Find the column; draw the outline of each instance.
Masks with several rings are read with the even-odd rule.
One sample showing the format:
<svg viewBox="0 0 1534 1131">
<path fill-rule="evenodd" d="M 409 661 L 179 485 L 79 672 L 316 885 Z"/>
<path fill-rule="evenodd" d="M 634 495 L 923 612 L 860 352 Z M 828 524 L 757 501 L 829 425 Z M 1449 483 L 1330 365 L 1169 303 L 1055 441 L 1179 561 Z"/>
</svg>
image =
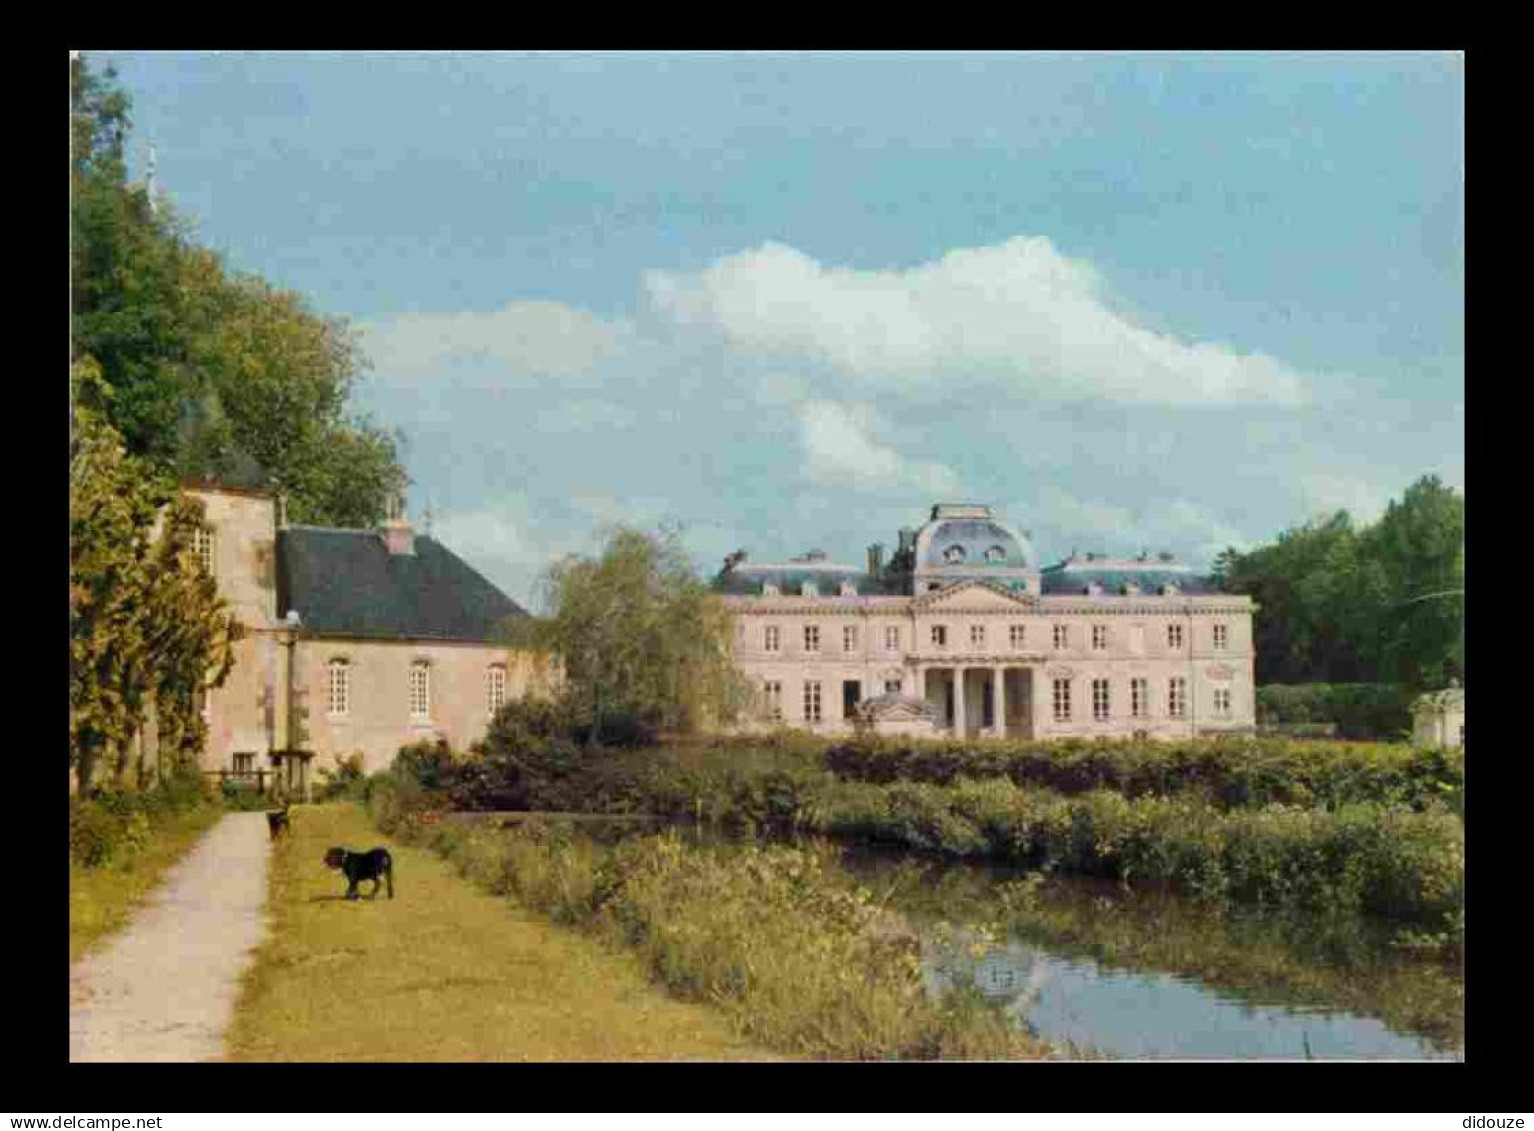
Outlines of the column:
<svg viewBox="0 0 1534 1131">
<path fill-rule="evenodd" d="M 964 682 L 965 668 L 956 665 L 953 670 L 954 704 L 954 729 L 956 736 L 963 737 L 966 733 L 966 726 L 967 722 L 965 713 Z"/>
<path fill-rule="evenodd" d="M 997 737 L 1006 737 L 1005 668 L 999 666 L 992 669 L 993 693 L 994 732 Z"/>
<path fill-rule="evenodd" d="M 1031 673 L 1033 724 L 1033 734 L 1034 738 L 1043 737 L 1053 728 L 1051 680 L 1047 677 L 1043 664 L 1032 668 Z"/>
</svg>

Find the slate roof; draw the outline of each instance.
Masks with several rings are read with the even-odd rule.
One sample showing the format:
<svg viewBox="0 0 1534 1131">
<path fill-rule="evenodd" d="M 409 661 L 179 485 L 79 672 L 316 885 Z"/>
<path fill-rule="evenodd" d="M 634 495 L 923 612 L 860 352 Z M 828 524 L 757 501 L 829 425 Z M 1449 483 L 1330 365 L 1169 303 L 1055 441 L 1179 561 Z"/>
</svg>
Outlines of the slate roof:
<svg viewBox="0 0 1534 1131">
<path fill-rule="evenodd" d="M 377 531 L 298 526 L 280 528 L 277 539 L 278 617 L 296 608 L 306 630 L 316 633 L 377 638 L 491 642 L 503 639 L 506 621 L 527 616 L 524 610 L 455 554 L 431 537 L 416 535 L 413 554 L 390 554 Z"/>
<path fill-rule="evenodd" d="M 742 565 L 720 572 L 714 586 L 723 593 L 733 595 L 761 595 L 765 583 L 777 584 L 783 596 L 798 596 L 805 581 L 815 583 L 821 597 L 839 596 L 841 584 L 853 583 L 858 594 L 879 593 L 877 580 L 856 567 L 832 564 L 799 562 L 782 565 Z"/>
<path fill-rule="evenodd" d="M 1092 581 L 1100 584 L 1105 595 L 1122 594 L 1126 583 L 1132 581 L 1138 584 L 1145 595 L 1155 595 L 1163 585 L 1170 584 L 1177 586 L 1181 594 L 1200 595 L 1218 592 L 1210 579 L 1181 564 L 1148 559 L 1144 562 L 1103 559 L 1073 559 L 1040 570 L 1042 594 L 1081 594 Z"/>
</svg>

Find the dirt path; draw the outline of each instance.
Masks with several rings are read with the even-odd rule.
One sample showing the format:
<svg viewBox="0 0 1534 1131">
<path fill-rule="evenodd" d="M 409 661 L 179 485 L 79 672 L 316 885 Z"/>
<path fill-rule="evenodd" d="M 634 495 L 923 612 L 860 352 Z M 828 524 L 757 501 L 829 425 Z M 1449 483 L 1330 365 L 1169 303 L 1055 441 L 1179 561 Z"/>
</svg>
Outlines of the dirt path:
<svg viewBox="0 0 1534 1131">
<path fill-rule="evenodd" d="M 228 813 L 166 877 L 165 881 L 123 931 L 103 949 L 79 961 L 70 970 L 70 1061 L 194 1061 L 222 1059 L 225 1031 L 232 1018 L 240 974 L 265 933 L 269 851 L 267 823 L 262 812 Z"/>
</svg>

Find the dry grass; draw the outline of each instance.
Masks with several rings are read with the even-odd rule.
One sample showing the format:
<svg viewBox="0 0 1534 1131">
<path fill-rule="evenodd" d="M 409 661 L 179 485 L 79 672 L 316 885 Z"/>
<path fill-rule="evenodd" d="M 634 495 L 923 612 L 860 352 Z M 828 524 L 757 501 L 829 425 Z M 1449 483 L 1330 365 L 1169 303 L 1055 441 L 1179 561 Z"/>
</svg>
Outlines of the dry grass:
<svg viewBox="0 0 1534 1131">
<path fill-rule="evenodd" d="M 184 857 L 224 812 L 218 806 L 204 806 L 166 818 L 156 829 L 146 847 L 119 860 L 94 868 L 85 868 L 71 861 L 69 871 L 70 907 L 69 934 L 70 960 L 72 964 L 120 929 L 161 881 L 168 869 Z"/>
<path fill-rule="evenodd" d="M 722 1014 L 705 1006 L 675 1001 L 648 983 L 638 958 L 611 950 L 474 888 L 432 852 L 398 845 L 381 837 L 353 804 L 295 808 L 291 836 L 278 843 L 273 860 L 269 901 L 273 932 L 245 979 L 227 1045 L 230 1059 L 253 1061 L 629 1061 L 781 1059 L 740 1039 Z M 396 899 L 343 901 L 344 880 L 320 864 L 326 846 L 341 844 L 361 848 L 380 843 L 387 845 L 395 859 Z"/>
</svg>

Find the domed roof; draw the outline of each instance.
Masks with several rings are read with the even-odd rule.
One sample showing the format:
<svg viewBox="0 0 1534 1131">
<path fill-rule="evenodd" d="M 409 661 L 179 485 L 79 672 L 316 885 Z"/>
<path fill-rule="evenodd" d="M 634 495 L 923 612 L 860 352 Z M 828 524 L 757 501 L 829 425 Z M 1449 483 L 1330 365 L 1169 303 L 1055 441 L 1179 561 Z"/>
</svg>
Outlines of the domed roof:
<svg viewBox="0 0 1534 1131">
<path fill-rule="evenodd" d="M 917 533 L 915 549 L 915 566 L 918 571 L 941 571 L 954 567 L 1013 569 L 1027 569 L 1031 563 L 1031 549 L 1021 534 L 996 519 L 988 506 L 964 504 L 938 504 L 933 507 L 931 518 Z"/>
</svg>

